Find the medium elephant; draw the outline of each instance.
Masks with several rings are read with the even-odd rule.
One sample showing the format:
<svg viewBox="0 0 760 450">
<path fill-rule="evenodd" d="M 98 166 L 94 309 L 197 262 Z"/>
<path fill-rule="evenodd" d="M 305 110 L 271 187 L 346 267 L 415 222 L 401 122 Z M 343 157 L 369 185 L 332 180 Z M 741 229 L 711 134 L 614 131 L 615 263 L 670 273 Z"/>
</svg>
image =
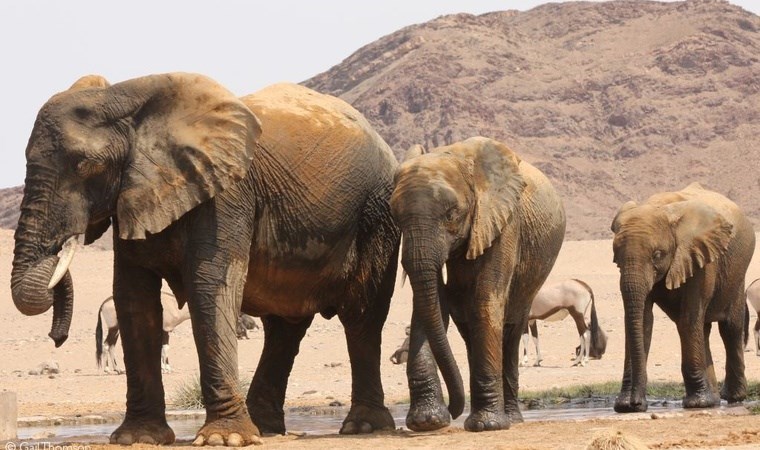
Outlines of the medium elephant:
<svg viewBox="0 0 760 450">
<path fill-rule="evenodd" d="M 550 272 L 561 246 L 565 230 L 565 213 L 560 199 L 547 178 L 533 166 L 522 160 L 504 144 L 491 139 L 475 137 L 408 159 L 397 169 L 391 203 L 392 213 L 402 231 L 402 264 L 411 282 L 413 293 L 413 309 L 407 371 L 412 403 L 405 422 L 412 430 L 430 430 L 444 427 L 464 410 L 464 391 L 461 377 L 446 337 L 449 314 L 454 321 L 466 344 L 470 371 L 471 411 L 464 428 L 471 431 L 506 429 L 511 422 L 523 421 L 517 402 L 519 345 L 533 299 Z M 446 410 L 437 373 L 438 365 L 448 388 L 450 404 Z M 420 146 L 410 150 L 406 155 L 422 153 Z"/>
<path fill-rule="evenodd" d="M 681 369 L 686 392 L 683 402 L 685 408 L 718 406 L 722 398 L 734 403 L 746 397 L 746 379 L 744 374 L 743 343 L 745 315 L 744 291 L 745 275 L 756 244 L 752 226 L 738 207 L 724 196 L 705 189 L 695 183 L 680 191 L 655 194 L 640 205 L 630 201 L 621 207 L 612 223 L 614 260 L 620 271 L 620 287 L 625 309 L 625 360 L 621 391 L 615 402 L 615 412 L 647 411 L 646 395 L 647 379 L 646 363 L 652 337 L 653 304 L 657 304 L 677 326 L 681 347 Z M 710 325 L 717 321 L 726 352 L 726 379 L 719 395 L 709 344 Z"/>
<path fill-rule="evenodd" d="M 134 442 L 171 443 L 175 436 L 165 419 L 165 401 L 160 369 L 161 331 L 160 287 L 164 279 L 181 305 L 188 302 L 200 366 L 202 393 L 206 408 L 206 423 L 198 432 L 195 444 L 245 445 L 256 440 L 259 433 L 285 432 L 283 406 L 288 378 L 300 343 L 316 312 L 328 318 L 337 315 L 344 326 L 352 369 L 352 403 L 340 433 L 364 433 L 395 426 L 385 405 L 380 375 L 381 332 L 393 291 L 400 235 L 388 207 L 396 164 L 391 150 L 358 112 L 342 101 L 293 84 L 278 84 L 240 99 L 210 79 L 195 74 L 175 73 L 142 77 L 110 86 L 102 78 L 89 77 L 50 99 L 40 110 L 27 149 L 27 175 L 15 244 L 11 293 L 18 310 L 30 316 L 54 308 L 52 336 L 58 346 L 66 339 L 73 300 L 72 281 L 67 268 L 77 237 L 84 234 L 86 245 L 101 235 L 111 224 L 114 228 L 114 294 L 127 372 L 127 411 L 122 425 L 111 435 L 111 442 L 128 444 Z M 238 388 L 236 321 L 239 311 L 262 318 L 266 342 L 246 400 Z"/>
</svg>

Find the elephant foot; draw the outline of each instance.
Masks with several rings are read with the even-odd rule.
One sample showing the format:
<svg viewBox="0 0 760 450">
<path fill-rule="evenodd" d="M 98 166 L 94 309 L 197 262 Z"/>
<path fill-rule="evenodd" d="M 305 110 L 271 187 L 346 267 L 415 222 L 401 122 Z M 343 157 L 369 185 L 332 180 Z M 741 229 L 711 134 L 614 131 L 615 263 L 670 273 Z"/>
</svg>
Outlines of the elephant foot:
<svg viewBox="0 0 760 450">
<path fill-rule="evenodd" d="M 510 426 L 510 420 L 506 413 L 501 413 L 484 410 L 472 412 L 465 420 L 464 427 L 466 431 L 477 432 L 488 431 L 507 430 Z"/>
<path fill-rule="evenodd" d="M 406 425 L 410 430 L 417 431 L 431 431 L 440 429 L 449 426 L 451 419 L 451 415 L 446 406 L 438 401 L 431 405 L 411 405 L 406 418 Z"/>
<path fill-rule="evenodd" d="M 522 423 L 525 421 L 519 409 L 519 405 L 518 407 L 516 403 L 513 407 L 507 406 L 505 408 L 505 412 L 511 425 Z"/>
<path fill-rule="evenodd" d="M 353 405 L 342 425 L 339 433 L 348 435 L 361 434 L 367 434 L 381 430 L 391 430 L 395 429 L 395 423 L 392 416 L 387 408 L 373 408 L 363 405 Z"/>
<path fill-rule="evenodd" d="M 711 392 L 688 394 L 684 397 L 682 402 L 683 408 L 709 408 L 716 407 L 720 405 L 720 397 L 716 395 Z"/>
<path fill-rule="evenodd" d="M 725 400 L 730 404 L 743 402 L 746 398 L 746 385 L 744 389 L 729 389 L 725 383 L 722 389 L 721 388 L 720 397 L 721 399 Z"/>
<path fill-rule="evenodd" d="M 259 430 L 253 423 L 247 415 L 242 415 L 235 417 L 226 417 L 206 422 L 203 427 L 199 430 L 193 443 L 194 446 L 200 446 L 204 445 L 238 447 L 264 444 L 261 439 Z"/>
<path fill-rule="evenodd" d="M 167 424 L 165 419 L 157 420 L 153 420 L 125 419 L 123 423 L 112 433 L 109 440 L 111 444 L 126 445 L 130 445 L 138 443 L 157 445 L 169 445 L 175 442 L 175 435 L 173 431 Z"/>
<path fill-rule="evenodd" d="M 616 399 L 614 407 L 614 411 L 618 413 L 623 413 L 646 412 L 648 408 L 648 404 L 645 397 L 633 399 L 630 392 L 624 393 L 622 391 Z"/>
<path fill-rule="evenodd" d="M 282 409 L 278 410 L 260 405 L 247 404 L 247 408 L 255 425 L 264 436 L 271 435 L 284 435 L 286 432 L 284 417 L 284 413 Z"/>
<path fill-rule="evenodd" d="M 742 402 L 746 399 L 747 393 L 747 381 L 744 375 L 738 376 L 727 376 L 720 392 L 720 398 L 726 400 L 729 404 Z"/>
</svg>

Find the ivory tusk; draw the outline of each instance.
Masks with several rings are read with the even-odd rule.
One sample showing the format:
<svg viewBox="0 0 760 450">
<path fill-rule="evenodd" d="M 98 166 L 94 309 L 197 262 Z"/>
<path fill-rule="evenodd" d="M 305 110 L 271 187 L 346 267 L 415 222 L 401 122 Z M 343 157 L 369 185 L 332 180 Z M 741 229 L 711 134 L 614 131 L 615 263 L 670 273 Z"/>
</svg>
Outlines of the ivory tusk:
<svg viewBox="0 0 760 450">
<path fill-rule="evenodd" d="M 446 264 L 443 264 L 441 272 L 442 272 L 442 276 L 443 284 L 446 285 L 447 283 L 447 271 Z"/>
<path fill-rule="evenodd" d="M 69 266 L 80 243 L 80 239 L 81 235 L 74 235 L 65 241 L 59 254 L 59 260 L 48 285 L 48 289 L 51 289 L 56 286 L 68 270 Z"/>
</svg>

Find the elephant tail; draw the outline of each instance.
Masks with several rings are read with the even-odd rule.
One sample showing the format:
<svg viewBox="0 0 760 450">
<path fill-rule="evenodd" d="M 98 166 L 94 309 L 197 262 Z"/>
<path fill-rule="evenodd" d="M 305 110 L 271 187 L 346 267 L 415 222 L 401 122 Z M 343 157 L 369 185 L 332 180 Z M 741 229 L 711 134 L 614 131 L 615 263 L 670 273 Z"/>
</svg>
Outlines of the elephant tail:
<svg viewBox="0 0 760 450">
<path fill-rule="evenodd" d="M 98 311 L 98 318 L 95 332 L 96 346 L 96 357 L 97 367 L 101 369 L 102 363 L 101 359 L 103 352 L 103 337 L 102 314 L 102 304 Z"/>
</svg>

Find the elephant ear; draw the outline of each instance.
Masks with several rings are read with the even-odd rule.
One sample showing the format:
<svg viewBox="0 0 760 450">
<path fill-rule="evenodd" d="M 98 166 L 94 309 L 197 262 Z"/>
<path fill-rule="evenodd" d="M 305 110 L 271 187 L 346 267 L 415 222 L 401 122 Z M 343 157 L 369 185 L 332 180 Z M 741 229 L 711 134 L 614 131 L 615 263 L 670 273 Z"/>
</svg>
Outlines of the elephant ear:
<svg viewBox="0 0 760 450">
<path fill-rule="evenodd" d="M 143 77 L 114 85 L 106 99 L 106 105 L 114 119 L 126 118 L 133 128 L 131 148 L 123 169 L 121 189 L 117 203 L 117 217 L 121 239 L 141 239 L 161 231 L 193 208 L 225 190 L 244 177 L 250 165 L 255 144 L 261 133 L 261 125 L 255 115 L 231 93 L 210 79 L 199 75 L 179 73 Z"/>
<path fill-rule="evenodd" d="M 405 153 L 403 158 L 402 163 L 408 161 L 429 152 L 420 144 L 415 144 L 410 147 Z"/>
<path fill-rule="evenodd" d="M 719 259 L 726 251 L 733 235 L 733 225 L 726 220 L 724 216 L 713 208 L 701 202 L 694 200 L 671 203 L 664 208 L 676 239 L 676 247 L 671 265 L 666 277 L 666 289 L 677 289 L 700 268 Z"/>
<path fill-rule="evenodd" d="M 472 138 L 462 143 L 465 149 L 464 156 L 472 176 L 472 180 L 475 193 L 475 203 L 466 258 L 471 260 L 480 257 L 500 234 L 514 212 L 526 185 L 519 170 L 520 159 L 506 145 L 490 139 L 482 138 Z"/>
</svg>

